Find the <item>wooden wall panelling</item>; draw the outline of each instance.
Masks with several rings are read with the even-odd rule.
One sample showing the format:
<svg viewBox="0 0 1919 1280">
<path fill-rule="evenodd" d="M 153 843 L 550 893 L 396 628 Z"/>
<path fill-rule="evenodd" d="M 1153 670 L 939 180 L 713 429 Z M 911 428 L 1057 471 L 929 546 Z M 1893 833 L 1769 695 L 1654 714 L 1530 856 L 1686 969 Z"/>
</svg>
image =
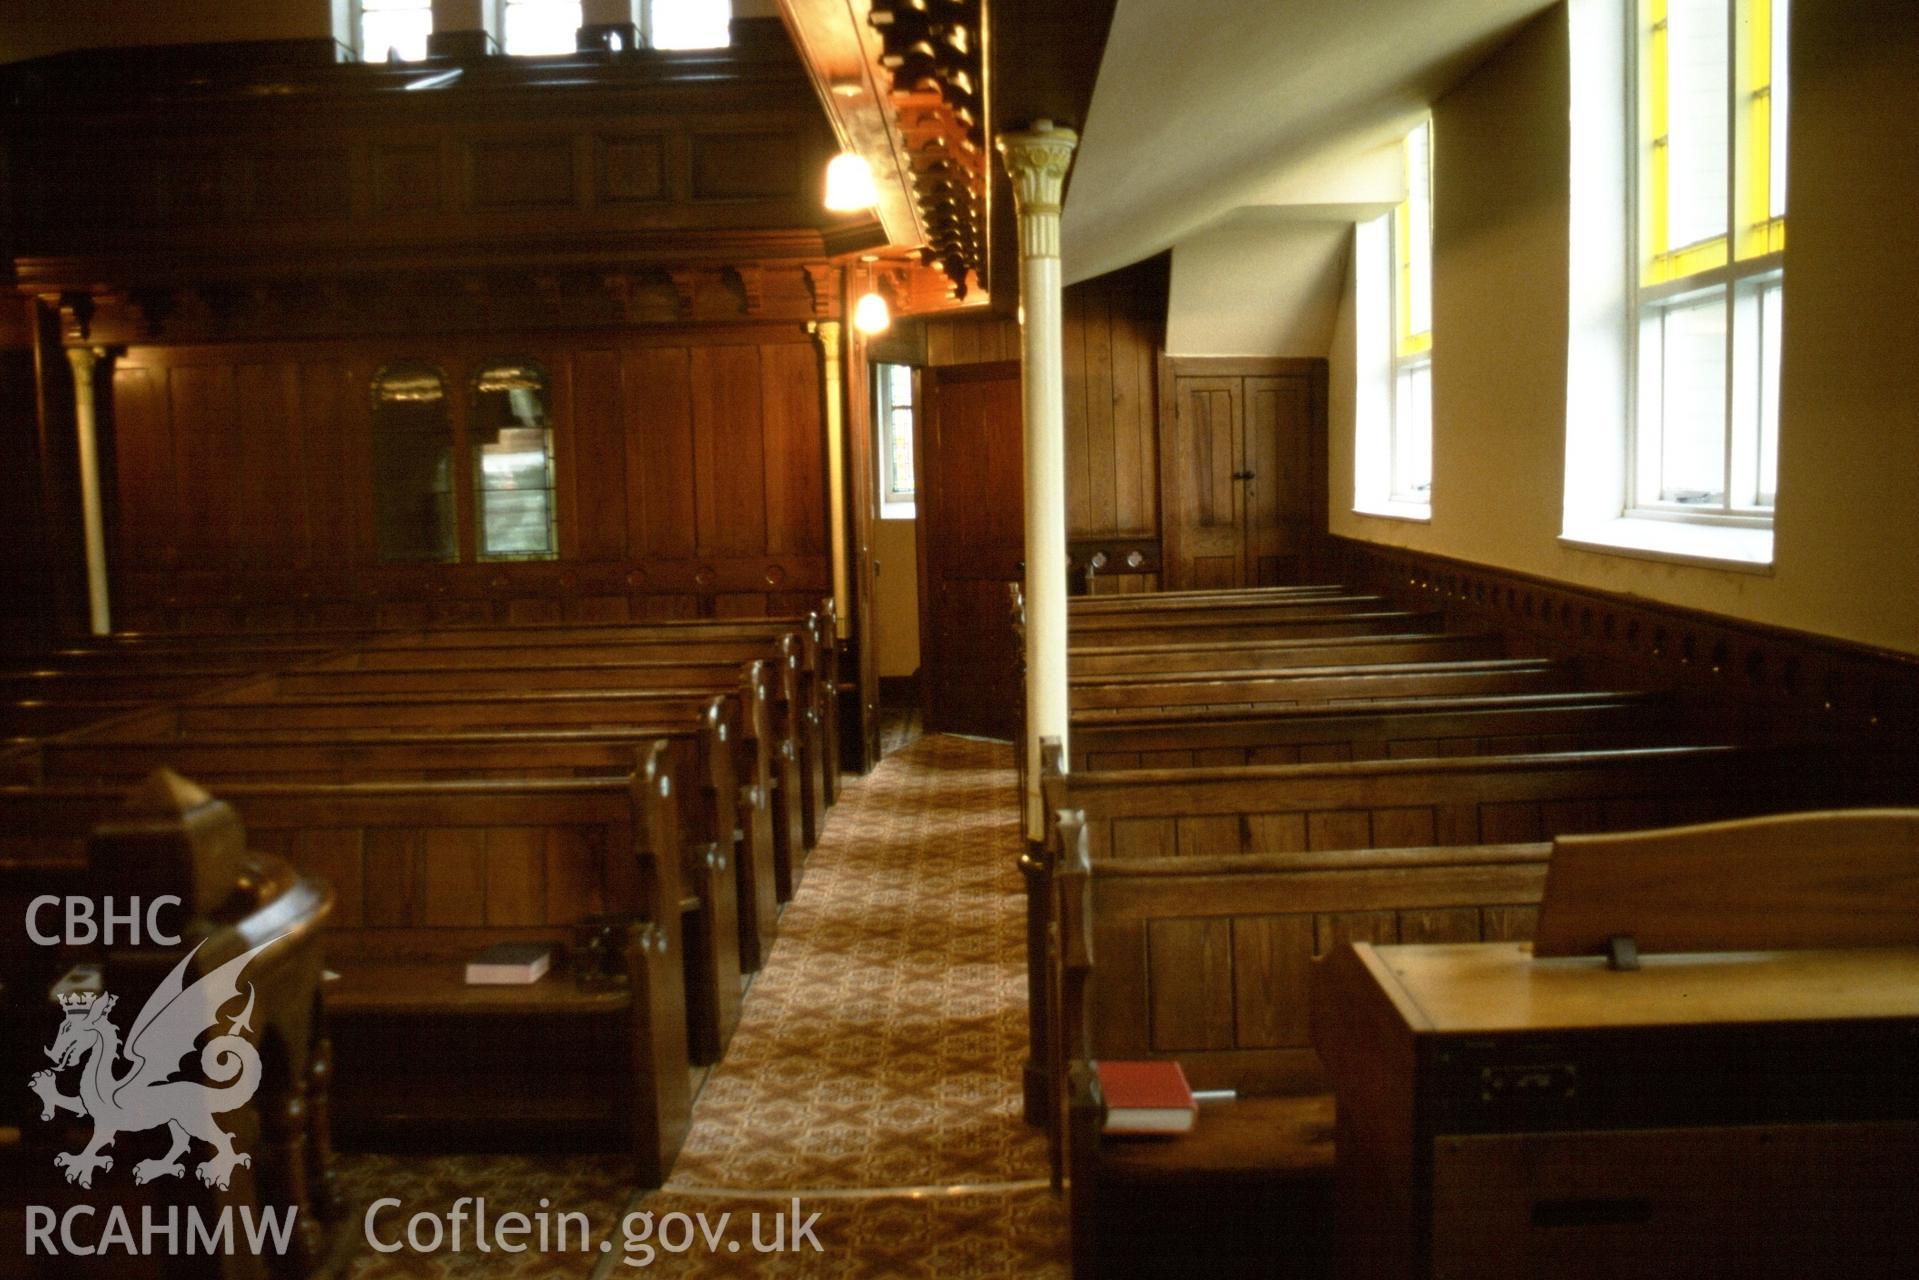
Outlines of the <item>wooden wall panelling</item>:
<svg viewBox="0 0 1919 1280">
<path fill-rule="evenodd" d="M 570 339 L 504 334 L 481 338 L 133 349 L 114 376 L 114 439 L 122 466 L 112 474 L 116 595 L 143 625 L 201 628 L 646 616 L 759 613 L 814 602 L 825 589 L 825 493 L 817 354 L 799 326 L 762 325 L 709 332 L 582 334 Z M 424 360 L 445 372 L 456 444 L 465 443 L 470 378 L 485 360 L 504 357 L 535 359 L 549 371 L 561 541 L 559 562 L 499 562 L 436 566 L 374 564 L 370 480 L 370 381 L 377 367 L 401 357 Z M 456 461 L 463 547 L 472 548 L 472 499 L 466 461 Z"/>
<path fill-rule="evenodd" d="M 1063 399 L 1069 536 L 1075 539 L 1158 535 L 1160 529 L 1157 364 L 1163 341 L 1166 265 L 1158 259 L 1066 288 L 1062 302 Z M 923 320 L 926 363 L 935 368 L 1021 358 L 1020 328 L 1011 318 L 991 313 L 962 313 Z"/>
<path fill-rule="evenodd" d="M 1061 302 L 1061 345 L 1062 425 L 1066 495 L 1066 522 L 1068 538 L 1095 529 L 1089 514 L 1094 500 L 1089 488 L 1090 471 L 1087 381 L 1087 356 L 1088 336 L 1085 331 L 1086 290 L 1065 289 Z"/>
<path fill-rule="evenodd" d="M 232 441 L 234 368 L 227 364 L 182 363 L 163 368 L 165 398 L 174 451 L 175 506 L 181 564 L 201 570 L 239 561 L 234 541 L 236 468 Z"/>
<path fill-rule="evenodd" d="M 684 347 L 644 347 L 623 352 L 622 379 L 629 501 L 628 556 L 691 556 L 695 547 L 694 500 L 694 446 L 690 351 Z"/>
<path fill-rule="evenodd" d="M 46 517 L 38 455 L 38 423 L 31 305 L 16 298 L 10 305 L 0 305 L 0 448 L 10 463 L 0 475 L 0 508 L 9 514 L 10 526 L 5 549 L 0 551 L 0 646 L 21 646 L 32 643 L 55 613 L 46 571 L 50 563 L 46 540 Z"/>
<path fill-rule="evenodd" d="M 574 349 L 553 372 L 556 419 L 571 428 L 555 434 L 555 463 L 562 500 L 557 513 L 563 558 L 593 561 L 625 559 L 629 518 L 626 455 L 619 352 L 607 348 Z"/>
<path fill-rule="evenodd" d="M 14 190 L 7 238 L 18 251 L 49 260 L 134 247 L 211 250 L 264 263 L 293 245 L 334 255 L 376 246 L 417 247 L 423 232 L 433 243 L 494 246 L 648 233 L 804 228 L 819 253 L 819 230 L 833 225 L 814 189 L 835 142 L 805 73 L 777 19 L 746 19 L 733 46 L 695 58 L 489 59 L 429 93 L 406 92 L 422 73 L 405 65 L 289 65 L 263 49 L 257 59 L 177 49 L 164 76 L 148 64 L 128 68 L 126 51 L 92 51 L 0 71 L 0 94 L 26 104 L 6 121 L 7 168 Z"/>
<path fill-rule="evenodd" d="M 842 768 L 865 773 L 881 756 L 877 602 L 879 566 L 875 556 L 878 503 L 877 454 L 878 440 L 871 369 L 878 362 L 901 362 L 898 346 L 890 336 L 874 340 L 849 324 L 843 328 L 843 401 L 843 472 L 848 489 L 845 503 L 848 588 L 851 598 L 850 626 L 840 669 L 843 677 L 852 676 L 857 688 L 840 698 Z M 838 276 L 842 292 L 850 289 L 849 272 Z"/>
<path fill-rule="evenodd" d="M 114 539 L 115 564 L 124 568 L 165 569 L 178 555 L 176 519 L 179 508 L 170 414 L 164 398 L 165 371 L 121 362 L 113 371 L 111 450 L 114 500 L 109 508 L 117 535 Z M 103 492 L 108 484 L 103 474 Z"/>
<path fill-rule="evenodd" d="M 1688 717 L 1709 718 L 1731 714 L 1745 728 L 1789 734 L 1887 735 L 1909 746 L 1919 735 L 1919 657 L 1713 615 L 1428 554 L 1328 536 L 1315 546 L 1313 576 L 1384 594 L 1404 607 L 1445 612 L 1448 630 L 1504 632 L 1516 652 L 1578 659 L 1588 685 L 1675 689 L 1686 699 Z"/>
<path fill-rule="evenodd" d="M 702 554 L 763 551 L 766 540 L 766 519 L 760 360 L 757 346 L 697 346 L 692 353 L 692 400 L 695 446 L 695 509 L 698 551 Z"/>
<path fill-rule="evenodd" d="M 239 364 L 234 369 L 234 416 L 229 437 L 237 464 L 232 543 L 242 565 L 259 568 L 284 567 L 305 562 L 310 546 L 306 501 L 304 441 L 308 428 L 299 415 L 298 363 L 283 359 Z"/>
<path fill-rule="evenodd" d="M 761 347 L 761 394 L 766 431 L 765 472 L 766 551 L 770 554 L 826 555 L 824 440 L 821 413 L 820 357 L 815 342 L 808 341 Z"/>
<path fill-rule="evenodd" d="M 368 393 L 365 382 L 356 381 L 352 365 L 306 358 L 298 365 L 299 399 L 295 421 L 301 426 L 305 449 L 305 498 L 310 535 L 307 563 L 310 567 L 340 569 L 359 561 L 361 549 L 372 536 L 371 513 L 362 509 L 371 502 L 370 486 L 358 482 L 358 477 L 370 474 L 370 460 L 365 456 L 366 428 L 361 424 Z"/>
<path fill-rule="evenodd" d="M 1129 305 L 1113 307 L 1112 379 L 1114 504 L 1111 531 L 1121 534 L 1153 534 L 1159 530 L 1158 489 L 1156 368 L 1162 342 L 1163 306 L 1151 312 L 1128 296 Z M 1146 299 L 1158 305 L 1162 294 L 1148 291 Z"/>
</svg>

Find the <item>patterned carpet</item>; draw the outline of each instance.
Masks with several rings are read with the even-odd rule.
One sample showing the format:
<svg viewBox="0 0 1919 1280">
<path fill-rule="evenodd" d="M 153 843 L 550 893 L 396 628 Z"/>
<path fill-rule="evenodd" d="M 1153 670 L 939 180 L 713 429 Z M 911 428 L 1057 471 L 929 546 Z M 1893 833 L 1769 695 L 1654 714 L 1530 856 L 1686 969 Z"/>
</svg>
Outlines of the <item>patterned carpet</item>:
<svg viewBox="0 0 1919 1280">
<path fill-rule="evenodd" d="M 1012 774 L 1005 745 L 937 735 L 915 741 L 863 779 L 850 778 L 764 969 L 748 994 L 736 1039 L 697 1100 L 691 1133 L 666 1189 L 636 1192 L 612 1157 L 354 1157 L 343 1162 L 344 1188 L 354 1204 L 398 1196 L 405 1205 L 378 1221 L 374 1235 L 401 1250 L 357 1256 L 345 1270 L 351 1280 L 396 1278 L 591 1277 L 639 1272 L 680 1277 L 1064 1277 L 1065 1227 L 1063 1208 L 1047 1188 L 1044 1140 L 1019 1120 L 1019 1066 L 1025 1044 L 1023 917 Z M 486 1197 L 488 1215 L 583 1213 L 565 1247 L 508 1256 L 406 1247 L 405 1218 L 424 1211 L 444 1219 L 460 1196 Z"/>
</svg>

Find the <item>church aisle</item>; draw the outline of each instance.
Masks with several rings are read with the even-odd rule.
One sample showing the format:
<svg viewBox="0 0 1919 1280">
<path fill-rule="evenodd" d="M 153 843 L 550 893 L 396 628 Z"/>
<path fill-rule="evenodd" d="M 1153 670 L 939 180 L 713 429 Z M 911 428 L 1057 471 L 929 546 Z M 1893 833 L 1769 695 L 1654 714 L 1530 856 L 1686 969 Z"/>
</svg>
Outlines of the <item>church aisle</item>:
<svg viewBox="0 0 1919 1280">
<path fill-rule="evenodd" d="M 355 1158 L 345 1170 L 353 1203 L 397 1195 L 413 1212 L 500 1187 L 495 1209 L 533 1210 L 539 1195 L 588 1213 L 595 1236 L 615 1246 L 602 1256 L 394 1255 L 361 1259 L 348 1273 L 356 1280 L 390 1277 L 777 1276 L 943 1278 L 1065 1275 L 1064 1210 L 1047 1187 L 1044 1137 L 1020 1120 L 1019 1067 L 1025 1051 L 1024 913 L 1012 775 L 1006 745 L 936 735 L 922 739 L 848 784 L 781 927 L 769 964 L 752 985 L 735 1039 L 698 1099 L 688 1140 L 665 1189 L 616 1194 L 607 1158 Z M 535 1190 L 543 1170 L 582 1199 Z M 776 1220 L 788 1252 L 760 1253 L 775 1240 Z M 398 1238 L 398 1215 L 381 1229 L 385 1240 Z M 651 1214 L 651 1235 L 638 1240 L 636 1228 Z"/>
</svg>

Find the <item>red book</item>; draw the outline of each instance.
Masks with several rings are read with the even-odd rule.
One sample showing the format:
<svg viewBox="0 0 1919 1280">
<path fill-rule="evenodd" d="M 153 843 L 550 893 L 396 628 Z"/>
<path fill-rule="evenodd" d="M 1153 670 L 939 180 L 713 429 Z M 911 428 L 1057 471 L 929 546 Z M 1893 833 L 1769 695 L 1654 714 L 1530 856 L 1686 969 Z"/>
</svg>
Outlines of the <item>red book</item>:
<svg viewBox="0 0 1919 1280">
<path fill-rule="evenodd" d="M 1176 1061 L 1103 1061 L 1098 1064 L 1098 1078 L 1107 1109 L 1103 1133 L 1121 1135 L 1163 1135 L 1189 1132 L 1195 1123 L 1197 1103 L 1180 1066 Z"/>
</svg>

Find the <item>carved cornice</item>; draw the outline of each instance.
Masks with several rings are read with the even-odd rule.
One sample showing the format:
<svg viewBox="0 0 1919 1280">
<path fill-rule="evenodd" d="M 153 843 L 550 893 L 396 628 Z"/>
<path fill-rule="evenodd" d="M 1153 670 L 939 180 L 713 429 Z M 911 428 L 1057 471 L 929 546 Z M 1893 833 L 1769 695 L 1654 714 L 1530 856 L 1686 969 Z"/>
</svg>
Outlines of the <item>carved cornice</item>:
<svg viewBox="0 0 1919 1280">
<path fill-rule="evenodd" d="M 244 285 L 222 280 L 90 289 L 34 290 L 29 294 L 59 321 L 63 344 L 179 344 L 212 341 L 286 340 L 723 323 L 802 323 L 839 314 L 838 268 L 824 263 L 747 262 L 716 266 L 605 265 L 598 268 L 528 268 L 454 272 L 432 269 L 304 280 L 276 279 Z"/>
<path fill-rule="evenodd" d="M 840 268 L 828 263 L 808 263 L 803 268 L 805 274 L 815 316 L 829 315 L 837 298 Z"/>
</svg>

